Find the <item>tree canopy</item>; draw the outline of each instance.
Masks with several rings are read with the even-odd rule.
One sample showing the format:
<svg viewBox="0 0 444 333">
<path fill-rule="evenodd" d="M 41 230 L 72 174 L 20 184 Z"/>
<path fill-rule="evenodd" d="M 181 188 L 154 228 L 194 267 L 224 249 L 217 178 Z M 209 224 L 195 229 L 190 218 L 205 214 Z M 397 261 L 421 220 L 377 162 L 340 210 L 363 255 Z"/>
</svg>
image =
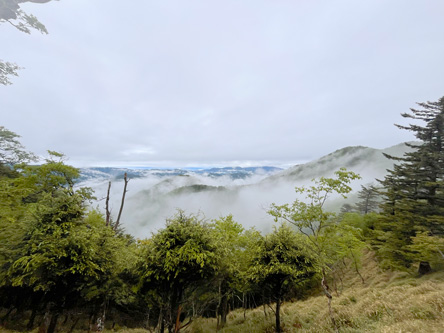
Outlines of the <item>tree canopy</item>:
<svg viewBox="0 0 444 333">
<path fill-rule="evenodd" d="M 275 229 L 274 232 L 267 235 L 261 240 L 252 259 L 249 270 L 250 277 L 262 287 L 264 292 L 276 302 L 276 308 L 275 312 L 276 322 L 276 332 L 281 332 L 280 317 L 280 305 L 283 300 L 284 296 L 291 288 L 302 284 L 315 274 L 315 259 L 310 254 L 304 246 L 304 240 L 293 230 L 289 226 L 284 224 Z"/>
<path fill-rule="evenodd" d="M 25 149 L 25 147 L 21 144 L 19 140 L 20 136 L 17 134 L 7 129 L 3 126 L 0 126 L 0 167 L 4 167 L 7 166 L 11 167 L 17 164 L 22 163 L 26 163 L 32 161 L 36 161 L 36 156 Z"/>
<path fill-rule="evenodd" d="M 429 236 L 431 241 L 435 237 L 442 238 L 444 234 L 444 96 L 436 102 L 417 103 L 422 109 L 411 109 L 411 113 L 402 113 L 403 117 L 414 121 L 414 123 L 407 126 L 396 125 L 401 129 L 412 131 L 420 142 L 408 145 L 415 150 L 399 158 L 387 155 L 387 157 L 397 162 L 394 167 L 382 181 L 384 200 L 382 204 L 382 218 L 378 224 L 372 226 L 374 230 L 374 240 L 380 256 L 385 262 L 385 267 L 394 267 L 398 269 L 409 267 L 413 262 L 422 262 L 423 272 L 430 271 L 427 256 L 423 251 L 418 251 L 418 247 L 413 245 L 415 238 Z"/>
</svg>

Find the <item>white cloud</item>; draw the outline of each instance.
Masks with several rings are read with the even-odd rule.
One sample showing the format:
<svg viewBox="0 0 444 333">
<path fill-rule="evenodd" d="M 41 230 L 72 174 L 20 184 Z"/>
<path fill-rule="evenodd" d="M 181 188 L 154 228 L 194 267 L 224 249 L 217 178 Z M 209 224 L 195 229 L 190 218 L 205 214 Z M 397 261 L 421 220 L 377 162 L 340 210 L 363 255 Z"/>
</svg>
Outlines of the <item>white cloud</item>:
<svg viewBox="0 0 444 333">
<path fill-rule="evenodd" d="M 20 134 L 27 147 L 40 155 L 47 149 L 59 150 L 82 164 L 112 163 L 116 164 L 176 162 L 181 164 L 271 160 L 284 162 L 312 159 L 341 147 L 361 144 L 380 148 L 413 139 L 412 135 L 396 129 L 392 123 L 403 121 L 399 115 L 417 103 L 442 97 L 444 69 L 441 64 L 444 53 L 442 38 L 444 22 L 441 18 L 444 2 L 431 0 L 428 4 L 401 1 L 356 3 L 344 0 L 333 3 L 328 1 L 258 1 L 188 2 L 168 0 L 158 2 L 134 1 L 130 2 L 65 0 L 42 5 L 28 4 L 26 10 L 36 15 L 48 28 L 50 35 L 25 35 L 5 25 L 0 26 L 1 58 L 25 67 L 12 86 L 0 87 L 0 106 L 2 110 L 2 125 Z"/>
</svg>

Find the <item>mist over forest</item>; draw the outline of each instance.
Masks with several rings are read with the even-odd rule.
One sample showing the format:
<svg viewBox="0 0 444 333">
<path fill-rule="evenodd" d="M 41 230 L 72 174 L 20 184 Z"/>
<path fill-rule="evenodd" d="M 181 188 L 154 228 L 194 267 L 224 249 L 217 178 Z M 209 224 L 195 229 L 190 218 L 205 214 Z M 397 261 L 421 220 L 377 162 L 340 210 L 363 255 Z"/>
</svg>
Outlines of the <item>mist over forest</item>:
<svg viewBox="0 0 444 333">
<path fill-rule="evenodd" d="M 347 199 L 331 197 L 328 208 L 333 211 L 338 211 L 345 202 L 352 203 L 356 201 L 356 193 L 362 185 L 377 184 L 376 179 L 383 179 L 389 169 L 393 168 L 393 161 L 385 158 L 383 152 L 398 157 L 410 150 L 404 143 L 381 150 L 365 147 L 349 147 L 338 150 L 311 162 L 294 166 L 284 170 L 279 168 L 218 168 L 217 173 L 209 169 L 197 170 L 169 169 L 165 170 L 157 169 L 152 170 L 108 168 L 82 168 L 82 180 L 77 186 L 88 186 L 94 189 L 97 200 L 91 206 L 98 206 L 103 213 L 109 180 L 112 182 L 110 197 L 111 214 L 115 216 L 120 206 L 123 188 L 123 176 L 126 171 L 130 180 L 122 217 L 122 225 L 126 231 L 138 238 L 149 237 L 151 233 L 163 227 L 166 219 L 172 217 L 179 208 L 188 213 L 200 214 L 204 218 L 211 220 L 232 214 L 234 219 L 246 228 L 253 227 L 264 232 L 270 232 L 274 224 L 273 219 L 267 212 L 272 203 L 280 204 L 293 202 L 298 196 L 294 190 L 295 186 L 309 185 L 312 179 L 322 177 L 329 177 L 340 168 L 344 167 L 359 174 L 363 178 L 352 183 L 353 191 Z"/>
<path fill-rule="evenodd" d="M 444 32 L 444 1 L 236 1 L 148 1 L 0 0 L 0 167 L 0 333 L 113 332 L 127 333 L 366 332 L 443 332 L 444 323 L 444 107 L 443 84 Z"/>
</svg>

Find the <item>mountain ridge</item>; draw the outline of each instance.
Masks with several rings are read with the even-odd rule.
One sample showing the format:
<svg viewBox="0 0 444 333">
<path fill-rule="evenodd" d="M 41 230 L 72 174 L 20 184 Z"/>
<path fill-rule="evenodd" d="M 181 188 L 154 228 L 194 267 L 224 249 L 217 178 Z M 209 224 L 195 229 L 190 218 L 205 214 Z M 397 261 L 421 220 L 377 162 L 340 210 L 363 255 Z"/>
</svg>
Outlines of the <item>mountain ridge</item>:
<svg viewBox="0 0 444 333">
<path fill-rule="evenodd" d="M 284 178 L 287 180 L 297 181 L 302 179 L 306 179 L 310 180 L 314 178 L 332 176 L 336 170 L 344 167 L 359 174 L 364 178 L 372 178 L 368 175 L 371 168 L 373 173 L 377 173 L 379 177 L 383 177 L 387 173 L 387 169 L 393 168 L 394 162 L 384 156 L 384 153 L 395 156 L 400 157 L 406 152 L 412 150 L 405 143 L 401 143 L 384 149 L 379 149 L 363 146 L 348 146 L 337 150 L 312 161 L 303 164 L 299 164 L 265 178 L 262 182 L 266 183 Z"/>
<path fill-rule="evenodd" d="M 384 153 L 400 157 L 411 149 L 403 143 L 383 149 L 378 149 L 361 146 L 344 147 L 310 162 L 293 166 L 285 170 L 272 168 L 265 172 L 259 167 L 248 170 L 236 167 L 218 168 L 210 172 L 202 170 L 198 172 L 178 170 L 144 171 L 143 176 L 130 179 L 122 220 L 128 232 L 138 237 L 145 236 L 155 229 L 163 226 L 165 220 L 175 214 L 178 208 L 191 213 L 203 213 L 207 219 L 214 219 L 230 214 L 245 227 L 254 226 L 263 231 L 270 231 L 274 221 L 266 212 L 272 203 L 281 204 L 293 202 L 297 196 L 294 190 L 295 186 L 309 186 L 313 178 L 333 176 L 335 171 L 343 167 L 361 175 L 362 179 L 355 181 L 351 184 L 353 190 L 347 202 L 352 204 L 361 185 L 375 183 L 377 179 L 383 179 L 389 169 L 393 168 L 395 161 L 385 158 Z M 119 207 L 123 180 L 113 178 L 113 186 L 111 190 L 111 202 L 114 207 Z M 105 197 L 109 179 L 104 178 L 96 179 L 92 178 L 88 181 L 92 183 L 98 197 Z M 337 211 L 345 201 L 333 196 L 329 202 L 329 209 Z M 96 204 L 103 206 L 103 200 Z M 239 177 L 238 171 L 243 176 Z"/>
</svg>

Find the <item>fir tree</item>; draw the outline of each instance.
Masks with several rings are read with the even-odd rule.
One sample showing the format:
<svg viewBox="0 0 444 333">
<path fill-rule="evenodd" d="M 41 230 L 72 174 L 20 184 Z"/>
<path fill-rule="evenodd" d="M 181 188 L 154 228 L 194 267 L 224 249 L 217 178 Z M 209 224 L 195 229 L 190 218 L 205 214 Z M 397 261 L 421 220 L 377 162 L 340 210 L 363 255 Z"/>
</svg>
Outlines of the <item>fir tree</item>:
<svg viewBox="0 0 444 333">
<path fill-rule="evenodd" d="M 359 201 L 356 203 L 355 208 L 356 211 L 364 215 L 369 213 L 378 211 L 379 201 L 379 195 L 377 189 L 374 185 L 366 185 L 368 186 L 361 185 L 361 189 L 358 194 Z"/>
<path fill-rule="evenodd" d="M 430 237 L 444 237 L 444 195 L 443 191 L 444 167 L 444 96 L 438 102 L 417 103 L 422 109 L 411 109 L 411 113 L 402 113 L 403 118 L 413 119 L 415 123 L 407 126 L 395 125 L 399 128 L 412 131 L 420 142 L 412 144 L 406 144 L 414 150 L 399 158 L 388 155 L 385 156 L 398 162 L 381 183 L 384 187 L 384 201 L 381 206 L 383 218 L 377 228 L 379 232 L 377 239 L 379 254 L 390 262 L 391 266 L 399 265 L 409 267 L 412 262 L 420 261 L 420 272 L 426 272 L 430 270 L 430 265 L 421 254 L 412 247 L 413 239 L 417 234 L 426 232 Z"/>
</svg>

